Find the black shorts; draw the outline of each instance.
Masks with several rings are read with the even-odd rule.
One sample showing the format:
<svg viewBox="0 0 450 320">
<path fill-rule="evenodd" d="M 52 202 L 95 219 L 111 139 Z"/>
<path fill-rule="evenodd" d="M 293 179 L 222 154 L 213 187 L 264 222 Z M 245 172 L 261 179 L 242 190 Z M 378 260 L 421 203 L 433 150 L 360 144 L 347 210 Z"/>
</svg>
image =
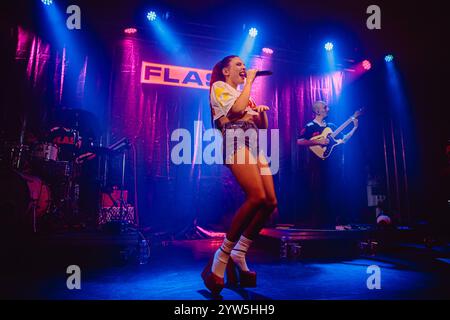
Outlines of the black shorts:
<svg viewBox="0 0 450 320">
<path fill-rule="evenodd" d="M 226 123 L 222 129 L 223 143 L 223 147 L 222 151 L 224 164 L 227 164 L 228 159 L 228 164 L 233 162 L 232 160 L 236 151 L 246 146 L 255 157 L 258 153 L 258 129 L 254 122 L 248 121 L 244 121 L 238 120 L 238 121 Z"/>
</svg>

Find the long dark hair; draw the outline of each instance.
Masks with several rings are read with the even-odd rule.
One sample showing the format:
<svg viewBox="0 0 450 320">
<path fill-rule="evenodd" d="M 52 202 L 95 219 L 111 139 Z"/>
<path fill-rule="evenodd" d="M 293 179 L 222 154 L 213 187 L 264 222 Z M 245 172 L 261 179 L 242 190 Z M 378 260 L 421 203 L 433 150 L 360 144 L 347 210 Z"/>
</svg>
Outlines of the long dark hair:
<svg viewBox="0 0 450 320">
<path fill-rule="evenodd" d="M 212 126 L 215 127 L 215 124 L 213 118 L 213 111 L 211 103 L 211 93 L 213 84 L 218 81 L 225 81 L 225 77 L 222 71 L 222 69 L 228 67 L 228 66 L 230 62 L 233 58 L 238 57 L 237 55 L 230 55 L 225 57 L 220 61 L 216 63 L 212 70 L 211 78 L 210 83 L 210 89 L 209 94 L 211 113 L 211 118 Z"/>
</svg>

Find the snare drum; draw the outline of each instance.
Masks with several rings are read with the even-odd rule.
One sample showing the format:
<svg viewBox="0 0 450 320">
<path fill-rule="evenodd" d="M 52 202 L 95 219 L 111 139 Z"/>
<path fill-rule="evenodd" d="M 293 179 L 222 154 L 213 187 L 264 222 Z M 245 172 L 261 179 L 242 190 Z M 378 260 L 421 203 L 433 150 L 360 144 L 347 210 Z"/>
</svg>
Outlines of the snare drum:
<svg viewBox="0 0 450 320">
<path fill-rule="evenodd" d="M 55 127 L 50 130 L 50 134 L 49 137 L 52 142 L 58 145 L 77 145 L 78 142 L 80 138 L 79 133 L 78 131 L 73 129 L 61 127 Z"/>
<path fill-rule="evenodd" d="M 57 145 L 50 143 L 39 143 L 34 146 L 31 154 L 33 158 L 38 159 L 49 161 L 49 160 L 56 161 L 58 158 L 58 153 L 59 149 Z"/>
<path fill-rule="evenodd" d="M 79 148 L 80 147 L 81 139 L 78 131 L 73 129 L 62 127 L 55 127 L 50 130 L 50 133 L 48 137 L 49 141 L 57 145 L 59 149 L 58 160 L 65 161 L 71 161 L 74 159 Z"/>
</svg>

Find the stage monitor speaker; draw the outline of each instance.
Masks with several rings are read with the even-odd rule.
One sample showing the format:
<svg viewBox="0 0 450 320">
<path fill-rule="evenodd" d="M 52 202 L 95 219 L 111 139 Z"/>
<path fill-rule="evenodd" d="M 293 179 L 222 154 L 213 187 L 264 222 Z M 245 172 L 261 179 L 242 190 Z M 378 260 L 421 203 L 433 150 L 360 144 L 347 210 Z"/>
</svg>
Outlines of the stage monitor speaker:
<svg viewBox="0 0 450 320">
<path fill-rule="evenodd" d="M 116 207 L 103 207 L 101 210 L 98 221 L 99 225 L 102 225 L 111 222 L 124 222 L 130 224 L 134 224 L 134 207 L 127 204 L 124 208 Z"/>
<path fill-rule="evenodd" d="M 119 206 L 120 204 L 120 190 L 115 190 L 114 189 L 110 195 L 106 193 L 102 193 L 102 207 L 110 207 Z M 123 190 L 123 199 L 126 204 L 127 202 L 128 196 L 128 192 L 127 190 Z"/>
</svg>

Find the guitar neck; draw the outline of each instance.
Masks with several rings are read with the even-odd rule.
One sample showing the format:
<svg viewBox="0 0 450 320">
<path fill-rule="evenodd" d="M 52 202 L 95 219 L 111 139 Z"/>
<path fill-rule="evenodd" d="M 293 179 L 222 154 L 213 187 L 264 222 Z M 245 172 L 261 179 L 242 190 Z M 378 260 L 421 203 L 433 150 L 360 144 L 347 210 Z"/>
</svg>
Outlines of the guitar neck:
<svg viewBox="0 0 450 320">
<path fill-rule="evenodd" d="M 334 138 L 346 128 L 349 124 L 353 122 L 353 117 L 351 117 L 348 119 L 340 126 L 333 132 L 331 136 Z"/>
</svg>

